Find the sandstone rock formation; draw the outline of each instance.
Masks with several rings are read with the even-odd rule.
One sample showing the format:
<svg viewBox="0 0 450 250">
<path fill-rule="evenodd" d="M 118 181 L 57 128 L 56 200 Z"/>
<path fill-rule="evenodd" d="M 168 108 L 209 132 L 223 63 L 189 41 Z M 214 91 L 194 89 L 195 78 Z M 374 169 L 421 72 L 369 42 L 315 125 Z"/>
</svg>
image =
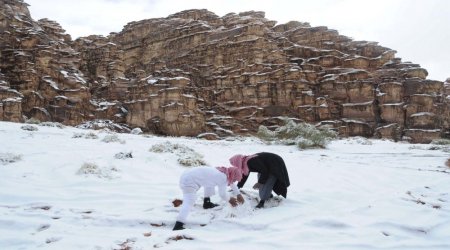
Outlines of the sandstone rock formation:
<svg viewBox="0 0 450 250">
<path fill-rule="evenodd" d="M 79 70 L 79 53 L 70 46 L 71 39 L 60 26 L 55 22 L 43 19 L 36 22 L 31 19 L 26 4 L 21 1 L 4 0 L 0 2 L 1 9 L 0 18 L 0 29 L 1 37 L 0 50 L 1 54 L 0 69 L 3 80 L 1 92 L 1 97 L 3 108 L 3 120 L 14 121 L 24 121 L 23 116 L 36 118 L 42 121 L 56 121 L 71 125 L 76 125 L 87 119 L 93 119 L 89 117 L 90 95 L 83 73 Z"/>
<path fill-rule="evenodd" d="M 273 21 L 266 19 L 264 13 L 251 11 L 237 14 L 233 13 L 220 17 L 206 10 L 188 10 L 168 16 L 129 23 L 118 33 L 111 33 L 108 37 L 92 36 L 72 40 L 57 23 L 45 19 L 37 21 L 32 20 L 25 3 L 15 0 L 1 0 L 0 26 L 0 120 L 23 121 L 24 117 L 55 121 L 73 125 L 95 119 L 105 119 L 161 134 L 194 136 L 206 132 L 220 136 L 254 133 L 260 124 L 277 126 L 282 115 L 321 125 L 333 126 L 342 136 L 360 136 L 410 140 L 414 142 L 426 143 L 435 138 L 448 137 L 450 130 L 450 83 L 425 79 L 428 72 L 417 64 L 405 62 L 395 56 L 395 51 L 379 45 L 375 42 L 355 41 L 326 27 L 312 27 L 307 23 L 293 21 L 278 25 Z"/>
</svg>

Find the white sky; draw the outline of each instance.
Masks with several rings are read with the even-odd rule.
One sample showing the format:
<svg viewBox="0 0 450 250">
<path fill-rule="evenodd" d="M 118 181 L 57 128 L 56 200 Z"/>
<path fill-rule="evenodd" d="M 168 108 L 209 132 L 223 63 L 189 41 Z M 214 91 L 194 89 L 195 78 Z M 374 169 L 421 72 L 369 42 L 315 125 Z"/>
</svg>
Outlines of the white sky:
<svg viewBox="0 0 450 250">
<path fill-rule="evenodd" d="M 127 22 L 151 18 L 162 17 L 187 9 L 207 9 L 221 16 L 231 12 L 237 13 L 252 10 L 265 12 L 268 19 L 284 23 L 292 20 L 308 22 L 313 26 L 325 26 L 338 30 L 340 34 L 351 37 L 357 40 L 377 41 L 383 46 L 396 50 L 403 61 L 411 61 L 419 64 L 429 72 L 428 78 L 443 81 L 450 76 L 450 1 L 444 0 L 379 0 L 375 1 L 359 0 L 233 0 L 79 0 L 25 0 L 29 5 L 32 17 L 37 20 L 45 17 L 60 23 L 65 30 L 75 38 L 82 36 L 96 34 L 107 35 L 111 32 L 119 32 Z"/>
</svg>

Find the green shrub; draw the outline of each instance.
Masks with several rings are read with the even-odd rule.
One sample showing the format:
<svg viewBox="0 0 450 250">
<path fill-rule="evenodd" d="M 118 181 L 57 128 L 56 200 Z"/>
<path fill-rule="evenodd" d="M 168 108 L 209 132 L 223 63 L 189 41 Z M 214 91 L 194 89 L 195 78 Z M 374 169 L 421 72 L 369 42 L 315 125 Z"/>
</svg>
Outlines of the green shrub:
<svg viewBox="0 0 450 250">
<path fill-rule="evenodd" d="M 438 145 L 450 145 L 450 140 L 448 139 L 435 139 L 433 140 L 432 140 L 431 144 Z"/>
<path fill-rule="evenodd" d="M 311 124 L 305 123 L 297 123 L 291 119 L 285 118 L 284 121 L 284 125 L 279 127 L 273 131 L 262 125 L 259 128 L 257 135 L 259 138 L 267 142 L 271 142 L 280 143 L 286 145 L 297 145 L 300 149 L 313 148 L 325 148 L 328 142 L 333 139 L 337 138 L 337 133 L 331 129 L 325 128 L 317 128 Z"/>
</svg>

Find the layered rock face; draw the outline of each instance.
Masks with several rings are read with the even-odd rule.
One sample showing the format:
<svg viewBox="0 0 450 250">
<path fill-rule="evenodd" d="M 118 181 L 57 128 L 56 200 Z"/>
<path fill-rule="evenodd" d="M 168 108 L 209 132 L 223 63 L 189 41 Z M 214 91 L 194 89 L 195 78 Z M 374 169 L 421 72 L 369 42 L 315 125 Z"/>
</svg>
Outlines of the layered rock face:
<svg viewBox="0 0 450 250">
<path fill-rule="evenodd" d="M 84 75 L 79 69 L 79 53 L 70 46 L 71 39 L 57 23 L 44 19 L 36 22 L 31 19 L 26 4 L 21 1 L 9 0 L 1 0 L 0 4 L 1 8 L 0 17 L 0 50 L 1 54 L 0 61 L 1 82 L 0 95 L 2 107 L 1 118 L 3 120 L 19 122 L 24 120 L 23 116 L 36 118 L 42 121 L 56 121 L 71 125 L 76 125 L 87 119 L 93 119 L 89 117 L 90 93 Z"/>
<path fill-rule="evenodd" d="M 311 27 L 308 23 L 294 22 L 278 25 L 273 21 L 266 19 L 263 12 L 232 13 L 220 17 L 206 10 L 188 10 L 163 18 L 150 19 L 127 24 L 120 33 L 111 33 L 108 37 L 90 36 L 71 41 L 58 24 L 48 20 L 32 21 L 25 5 L 19 1 L 0 0 L 3 4 L 0 22 L 2 35 L 0 74 L 1 119 L 19 121 L 25 116 L 74 124 L 93 119 L 108 119 L 161 134 L 194 136 L 208 131 L 222 136 L 255 132 L 259 125 L 277 126 L 282 115 L 317 124 L 331 126 L 344 136 L 362 136 L 395 139 L 407 139 L 413 142 L 429 142 L 433 139 L 449 136 L 449 84 L 426 79 L 427 71 L 416 64 L 403 62 L 395 56 L 395 51 L 381 46 L 374 42 L 355 41 L 325 27 Z"/>
</svg>

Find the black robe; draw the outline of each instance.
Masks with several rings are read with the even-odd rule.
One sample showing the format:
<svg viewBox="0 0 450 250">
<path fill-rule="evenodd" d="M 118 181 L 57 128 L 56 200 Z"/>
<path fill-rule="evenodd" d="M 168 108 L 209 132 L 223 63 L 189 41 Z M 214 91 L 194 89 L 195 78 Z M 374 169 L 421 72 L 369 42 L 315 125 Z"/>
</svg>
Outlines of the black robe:
<svg viewBox="0 0 450 250">
<path fill-rule="evenodd" d="M 256 172 L 260 174 L 258 179 L 258 183 L 264 184 L 266 182 L 270 175 L 274 175 L 277 180 L 274 185 L 273 190 L 277 195 L 282 195 L 285 199 L 287 195 L 287 188 L 290 184 L 289 178 L 286 166 L 282 158 L 278 155 L 271 153 L 264 152 L 258 153 L 256 157 L 251 158 L 247 163 L 250 172 Z M 247 180 L 249 175 L 243 176 L 242 180 L 238 183 L 238 188 L 242 188 Z"/>
</svg>

